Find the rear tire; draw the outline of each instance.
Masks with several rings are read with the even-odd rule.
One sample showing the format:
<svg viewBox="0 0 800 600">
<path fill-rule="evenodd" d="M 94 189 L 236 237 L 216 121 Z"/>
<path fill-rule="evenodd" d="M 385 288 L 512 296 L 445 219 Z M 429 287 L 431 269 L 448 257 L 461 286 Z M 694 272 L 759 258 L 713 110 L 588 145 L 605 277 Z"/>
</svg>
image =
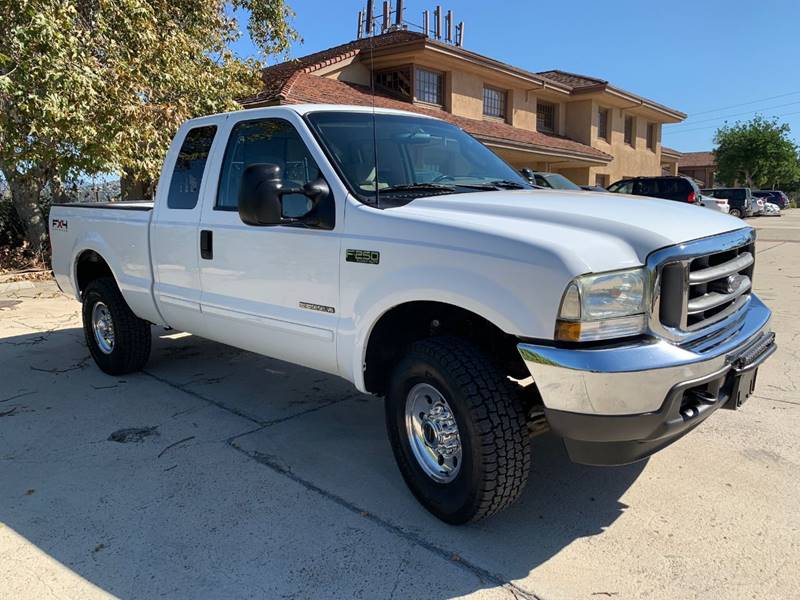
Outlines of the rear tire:
<svg viewBox="0 0 800 600">
<path fill-rule="evenodd" d="M 460 338 L 431 338 L 415 343 L 393 371 L 385 404 L 387 429 L 397 464 L 405 481 L 419 502 L 438 518 L 450 524 L 461 524 L 482 519 L 501 511 L 518 499 L 526 484 L 530 465 L 530 449 L 525 412 L 510 382 L 477 347 Z M 452 453 L 452 422 L 457 426 L 459 462 L 454 465 L 452 457 L 444 459 L 438 449 L 445 448 L 444 457 Z M 426 402 L 418 400 L 421 392 L 428 404 L 447 407 L 424 415 Z M 417 416 L 428 425 L 415 429 L 412 422 Z M 426 449 L 434 458 L 433 465 L 424 459 Z M 436 456 L 442 469 L 436 473 Z M 441 446 L 437 431 L 446 440 Z"/>
<path fill-rule="evenodd" d="M 150 324 L 136 316 L 127 305 L 113 278 L 103 277 L 90 282 L 83 293 L 82 315 L 85 338 L 91 355 L 100 369 L 109 375 L 121 375 L 141 370 L 148 360 L 151 348 L 151 339 Z"/>
<path fill-rule="evenodd" d="M 732 207 L 729 211 L 729 215 L 735 217 L 742 218 L 742 215 L 739 209 L 733 208 Z"/>
</svg>

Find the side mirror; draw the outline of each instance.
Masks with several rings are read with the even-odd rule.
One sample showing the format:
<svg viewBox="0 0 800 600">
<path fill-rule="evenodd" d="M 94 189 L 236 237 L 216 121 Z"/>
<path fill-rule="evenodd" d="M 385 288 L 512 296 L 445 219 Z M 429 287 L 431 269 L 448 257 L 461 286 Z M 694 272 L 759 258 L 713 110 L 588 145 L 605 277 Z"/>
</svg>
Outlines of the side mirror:
<svg viewBox="0 0 800 600">
<path fill-rule="evenodd" d="M 241 220 L 247 225 L 265 226 L 299 222 L 303 223 L 317 211 L 315 210 L 321 201 L 329 196 L 330 190 L 324 179 L 320 178 L 307 183 L 301 188 L 284 188 L 279 165 L 263 163 L 250 165 L 244 171 L 240 187 L 238 209 Z M 305 214 L 284 217 L 283 196 L 290 194 L 302 194 L 311 200 L 311 206 Z M 308 224 L 317 225 L 318 219 L 311 218 Z"/>
<path fill-rule="evenodd" d="M 283 190 L 283 186 L 280 174 L 280 168 L 276 164 L 250 164 L 243 173 L 240 186 L 238 210 L 241 220 L 247 225 L 276 225 L 282 223 L 282 209 L 281 198 Z"/>
</svg>

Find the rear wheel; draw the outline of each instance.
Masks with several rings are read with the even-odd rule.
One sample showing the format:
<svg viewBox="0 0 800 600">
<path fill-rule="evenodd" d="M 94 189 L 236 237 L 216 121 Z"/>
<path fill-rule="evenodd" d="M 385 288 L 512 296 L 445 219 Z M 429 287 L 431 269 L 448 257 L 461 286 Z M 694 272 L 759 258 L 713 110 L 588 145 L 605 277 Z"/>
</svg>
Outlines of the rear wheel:
<svg viewBox="0 0 800 600">
<path fill-rule="evenodd" d="M 84 333 L 90 353 L 101 370 L 111 375 L 119 375 L 134 372 L 142 369 L 149 357 L 151 346 L 151 335 L 149 323 L 137 317 L 129 308 L 115 282 L 112 278 L 104 277 L 90 282 L 84 291 L 82 312 Z"/>
<path fill-rule="evenodd" d="M 736 208 L 730 208 L 729 213 L 730 216 L 732 216 L 740 218 L 742 217 L 742 214 L 740 210 Z"/>
<path fill-rule="evenodd" d="M 472 344 L 457 338 L 440 337 L 427 339 L 416 343 L 394 369 L 386 401 L 386 420 L 389 437 L 398 466 L 408 486 L 419 501 L 437 517 L 450 524 L 460 524 L 481 519 L 496 513 L 513 503 L 525 488 L 530 464 L 530 449 L 524 410 L 508 379 Z"/>
</svg>

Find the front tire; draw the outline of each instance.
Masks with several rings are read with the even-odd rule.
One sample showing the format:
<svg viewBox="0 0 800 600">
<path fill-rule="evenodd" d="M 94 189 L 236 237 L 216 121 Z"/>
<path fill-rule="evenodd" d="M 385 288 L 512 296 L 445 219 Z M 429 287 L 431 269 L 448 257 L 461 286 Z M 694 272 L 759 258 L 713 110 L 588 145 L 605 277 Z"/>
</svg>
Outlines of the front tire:
<svg viewBox="0 0 800 600">
<path fill-rule="evenodd" d="M 740 209 L 732 208 L 729 211 L 729 215 L 735 217 L 741 218 L 742 216 Z"/>
<path fill-rule="evenodd" d="M 90 282 L 83 293 L 82 315 L 85 338 L 91 355 L 100 369 L 110 375 L 121 375 L 141 370 L 148 360 L 151 348 L 151 339 L 150 324 L 136 316 L 127 305 L 113 278 L 102 277 Z"/>
<path fill-rule="evenodd" d="M 461 524 L 482 519 L 501 511 L 518 499 L 526 483 L 530 465 L 530 449 L 524 410 L 510 382 L 473 344 L 457 338 L 441 337 L 428 339 L 415 343 L 393 371 L 385 404 L 387 429 L 396 461 L 405 481 L 417 499 L 435 516 L 449 524 Z"/>
</svg>

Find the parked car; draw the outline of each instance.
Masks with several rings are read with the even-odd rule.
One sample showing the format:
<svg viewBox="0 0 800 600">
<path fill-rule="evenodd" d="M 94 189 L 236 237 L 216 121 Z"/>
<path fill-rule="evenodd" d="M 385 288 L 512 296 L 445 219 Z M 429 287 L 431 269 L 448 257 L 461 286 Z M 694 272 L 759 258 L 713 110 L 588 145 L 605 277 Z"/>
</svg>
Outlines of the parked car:
<svg viewBox="0 0 800 600">
<path fill-rule="evenodd" d="M 761 190 L 754 190 L 752 193 L 754 197 L 760 198 L 767 202 L 777 205 L 781 209 L 786 209 L 789 205 L 789 200 L 785 193 L 781 191 Z"/>
<path fill-rule="evenodd" d="M 721 212 L 725 214 L 729 214 L 730 208 L 727 200 L 725 199 L 714 198 L 710 196 L 706 196 L 701 194 L 698 203 L 707 208 Z"/>
<path fill-rule="evenodd" d="M 582 188 L 574 183 L 563 175 L 556 173 L 542 172 L 538 172 L 527 169 L 522 169 L 521 173 L 530 183 L 542 188 L 581 191 Z"/>
<path fill-rule="evenodd" d="M 142 369 L 151 350 L 151 324 L 172 328 L 346 378 L 360 391 L 384 397 L 386 426 L 398 467 L 416 498 L 438 518 L 457 525 L 494 514 L 519 498 L 530 468 L 530 433 L 548 426 L 565 441 L 571 460 L 591 464 L 626 464 L 654 453 L 692 430 L 721 407 L 737 409 L 754 390 L 757 369 L 775 350 L 769 310 L 752 291 L 755 230 L 725 215 L 665 201 L 644 202 L 620 195 L 598 203 L 592 194 L 530 189 L 520 175 L 479 142 L 447 121 L 400 111 L 331 105 L 293 105 L 260 108 L 192 119 L 181 126 L 167 154 L 153 203 L 54 204 L 49 215 L 53 267 L 58 285 L 82 303 L 83 330 L 90 354 L 101 370 L 115 377 Z M 708 454 L 701 458 L 708 469 L 726 469 Z"/>
<path fill-rule="evenodd" d="M 778 216 L 778 217 L 782 216 L 780 207 L 776 204 L 769 202 L 765 202 L 764 211 L 764 216 Z"/>
<path fill-rule="evenodd" d="M 748 188 L 711 188 L 701 190 L 702 194 L 715 198 L 727 200 L 729 205 L 729 215 L 742 218 L 753 216 L 757 207 L 753 202 L 752 191 Z"/>
<path fill-rule="evenodd" d="M 607 190 L 613 193 L 621 193 L 665 199 L 692 204 L 698 203 L 700 196 L 700 189 L 692 179 L 682 176 L 655 176 L 651 177 L 639 177 L 620 180 L 610 185 Z"/>
</svg>

